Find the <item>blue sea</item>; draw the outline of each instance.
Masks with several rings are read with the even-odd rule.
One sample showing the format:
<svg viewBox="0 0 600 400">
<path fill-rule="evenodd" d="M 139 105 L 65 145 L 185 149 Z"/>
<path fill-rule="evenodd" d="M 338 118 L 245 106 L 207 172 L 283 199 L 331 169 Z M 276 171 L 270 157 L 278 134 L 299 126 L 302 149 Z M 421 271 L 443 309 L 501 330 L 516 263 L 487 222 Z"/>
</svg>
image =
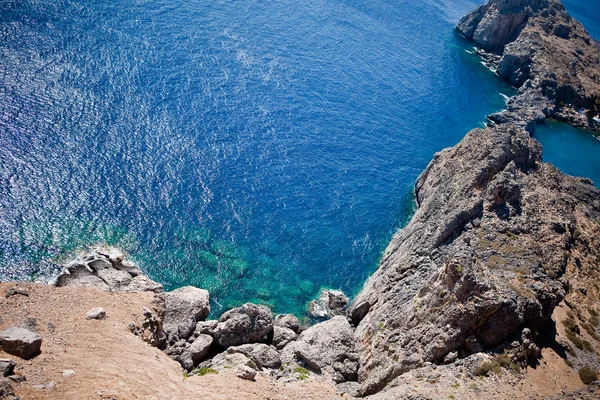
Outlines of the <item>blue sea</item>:
<svg viewBox="0 0 600 400">
<path fill-rule="evenodd" d="M 355 295 L 376 265 L 390 238 L 414 213 L 413 183 L 435 152 L 457 143 L 470 129 L 484 125 L 486 115 L 503 109 L 513 91 L 481 64 L 472 47 L 452 30 L 459 18 L 484 0 L 301 0 L 169 0 L 125 0 L 114 2 L 83 0 L 6 0 L 0 2 L 0 279 L 41 279 L 56 272 L 59 264 L 87 245 L 104 242 L 122 248 L 154 279 L 171 289 L 187 284 L 210 290 L 214 314 L 247 301 L 270 305 L 275 311 L 303 314 L 306 304 L 323 287 L 340 289 Z M 587 7 L 570 0 L 567 5 L 596 34 L 599 4 Z M 544 154 L 550 162 L 563 152 L 560 144 Z M 588 156 L 597 159 L 600 142 Z"/>
</svg>

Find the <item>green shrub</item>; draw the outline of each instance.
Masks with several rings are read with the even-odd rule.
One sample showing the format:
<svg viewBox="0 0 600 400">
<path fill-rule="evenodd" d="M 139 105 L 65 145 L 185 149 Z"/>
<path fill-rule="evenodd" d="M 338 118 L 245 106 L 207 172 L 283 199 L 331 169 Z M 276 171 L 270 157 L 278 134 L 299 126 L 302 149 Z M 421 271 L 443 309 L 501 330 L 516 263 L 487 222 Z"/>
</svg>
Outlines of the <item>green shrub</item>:
<svg viewBox="0 0 600 400">
<path fill-rule="evenodd" d="M 202 367 L 204 368 L 199 368 L 197 371 L 197 375 L 202 376 L 209 374 L 218 374 L 218 371 L 214 369 L 210 368 Z"/>
<path fill-rule="evenodd" d="M 579 370 L 579 376 L 583 383 L 588 384 L 589 384 L 597 380 L 598 380 L 598 374 L 591 368 L 587 366 L 585 366 Z"/>
<path fill-rule="evenodd" d="M 301 380 L 306 380 L 309 376 L 310 372 L 305 368 L 300 366 L 296 366 L 293 371 L 300 374 L 299 378 Z"/>
</svg>

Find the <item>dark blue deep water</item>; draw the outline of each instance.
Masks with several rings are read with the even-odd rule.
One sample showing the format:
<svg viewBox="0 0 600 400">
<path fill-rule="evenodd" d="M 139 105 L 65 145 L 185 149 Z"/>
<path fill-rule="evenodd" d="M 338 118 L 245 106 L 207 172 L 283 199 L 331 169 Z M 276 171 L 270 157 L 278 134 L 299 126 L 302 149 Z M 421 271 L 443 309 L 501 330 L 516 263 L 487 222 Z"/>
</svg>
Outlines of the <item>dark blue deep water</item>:
<svg viewBox="0 0 600 400">
<path fill-rule="evenodd" d="M 248 300 L 271 305 L 275 310 L 299 313 L 323 285 L 355 293 L 373 270 L 393 233 L 407 221 L 413 211 L 412 184 L 436 151 L 458 142 L 467 131 L 484 123 L 486 114 L 502 109 L 512 91 L 483 66 L 452 28 L 458 19 L 484 0 L 304 0 L 212 0 L 126 0 L 114 2 L 84 0 L 0 0 L 0 280 L 36 278 L 54 272 L 56 264 L 86 245 L 102 242 L 122 247 L 154 278 L 170 289 L 187 283 L 211 290 L 215 313 Z"/>
</svg>

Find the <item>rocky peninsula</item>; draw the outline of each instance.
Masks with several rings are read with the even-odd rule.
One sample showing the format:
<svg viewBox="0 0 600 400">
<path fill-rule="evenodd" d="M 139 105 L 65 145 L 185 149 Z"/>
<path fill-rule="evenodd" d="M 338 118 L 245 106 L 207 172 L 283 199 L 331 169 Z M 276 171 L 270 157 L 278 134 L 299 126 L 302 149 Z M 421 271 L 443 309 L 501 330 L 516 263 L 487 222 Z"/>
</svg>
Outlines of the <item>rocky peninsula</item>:
<svg viewBox="0 0 600 400">
<path fill-rule="evenodd" d="M 549 117 L 592 130 L 600 130 L 600 47 L 566 11 L 558 0 L 492 0 L 461 19 L 456 29 L 476 45 L 487 64 L 518 90 L 503 112 L 490 115 L 487 128 L 471 130 L 459 144 L 436 154 L 414 186 L 418 208 L 409 224 L 395 235 L 384 254 L 379 267 L 352 302 L 338 291 L 324 291 L 310 306 L 311 313 L 322 321 L 309 327 L 292 315 L 275 315 L 265 306 L 249 303 L 225 312 L 218 320 L 210 320 L 210 294 L 201 288 L 183 287 L 167 293 L 116 248 L 100 247 L 87 250 L 66 265 L 53 286 L 19 283 L 0 283 L 0 371 L 0 398 L 216 398 L 331 398 L 414 399 L 545 398 L 573 391 L 573 398 L 598 398 L 597 372 L 600 368 L 600 191 L 587 179 L 567 176 L 542 160 L 542 148 L 534 138 L 535 126 Z"/>
</svg>

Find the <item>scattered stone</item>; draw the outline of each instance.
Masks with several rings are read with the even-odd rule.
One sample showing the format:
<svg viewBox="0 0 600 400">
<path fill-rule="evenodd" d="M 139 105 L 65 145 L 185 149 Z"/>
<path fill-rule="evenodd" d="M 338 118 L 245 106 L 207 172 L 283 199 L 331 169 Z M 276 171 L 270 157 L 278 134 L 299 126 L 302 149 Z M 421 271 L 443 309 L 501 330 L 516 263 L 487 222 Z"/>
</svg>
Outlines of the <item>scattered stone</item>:
<svg viewBox="0 0 600 400">
<path fill-rule="evenodd" d="M 10 380 L 5 378 L 0 377 L 0 399 L 13 400 L 18 400 L 18 398 L 16 397 Z"/>
<path fill-rule="evenodd" d="M 100 307 L 97 307 L 90 310 L 86 313 L 86 319 L 91 319 L 102 320 L 106 318 L 106 314 L 104 309 Z"/>
<path fill-rule="evenodd" d="M 240 378 L 245 380 L 254 381 L 257 374 L 257 371 L 249 367 L 245 366 L 244 367 L 240 367 L 236 369 L 236 376 Z"/>
<path fill-rule="evenodd" d="M 7 353 L 17 356 L 24 359 L 29 359 L 37 355 L 40 351 L 42 340 L 42 338 L 39 334 L 23 328 L 13 327 L 2 331 L 0 331 L 0 348 Z"/>
<path fill-rule="evenodd" d="M 224 313 L 221 317 L 214 333 L 215 338 L 220 346 L 227 347 L 256 342 L 273 331 L 273 321 L 270 309 L 264 306 L 247 303 L 240 307 L 232 309 Z"/>
<path fill-rule="evenodd" d="M 26 381 L 26 377 L 24 375 L 12 374 L 13 375 L 9 375 L 8 378 L 9 379 L 16 383 L 21 383 L 25 381 Z"/>
<path fill-rule="evenodd" d="M 197 322 L 206 318 L 210 312 L 209 297 L 208 291 L 190 286 L 185 286 L 170 292 L 165 293 L 165 314 L 163 324 L 163 328 L 168 338 L 169 343 L 175 342 L 181 338 L 187 339 L 194 332 Z"/>
<path fill-rule="evenodd" d="M 0 377 L 6 377 L 12 374 L 16 366 L 16 362 L 14 360 L 8 359 L 0 359 Z"/>
<path fill-rule="evenodd" d="M 31 385 L 32 389 L 36 390 L 40 390 L 53 389 L 56 387 L 56 382 L 52 381 L 49 381 L 42 384 Z"/>
<path fill-rule="evenodd" d="M 62 376 L 66 378 L 67 378 L 71 377 L 75 375 L 75 372 L 76 371 L 67 369 L 62 371 Z"/>
<path fill-rule="evenodd" d="M 454 351 L 447 354 L 444 359 L 444 363 L 449 364 L 454 362 L 458 357 L 458 352 Z"/>
<path fill-rule="evenodd" d="M 20 295 L 28 297 L 29 295 L 28 291 L 24 289 L 16 287 L 11 287 L 13 288 L 8 289 L 5 295 L 6 299 L 7 298 L 17 295 Z"/>
</svg>

